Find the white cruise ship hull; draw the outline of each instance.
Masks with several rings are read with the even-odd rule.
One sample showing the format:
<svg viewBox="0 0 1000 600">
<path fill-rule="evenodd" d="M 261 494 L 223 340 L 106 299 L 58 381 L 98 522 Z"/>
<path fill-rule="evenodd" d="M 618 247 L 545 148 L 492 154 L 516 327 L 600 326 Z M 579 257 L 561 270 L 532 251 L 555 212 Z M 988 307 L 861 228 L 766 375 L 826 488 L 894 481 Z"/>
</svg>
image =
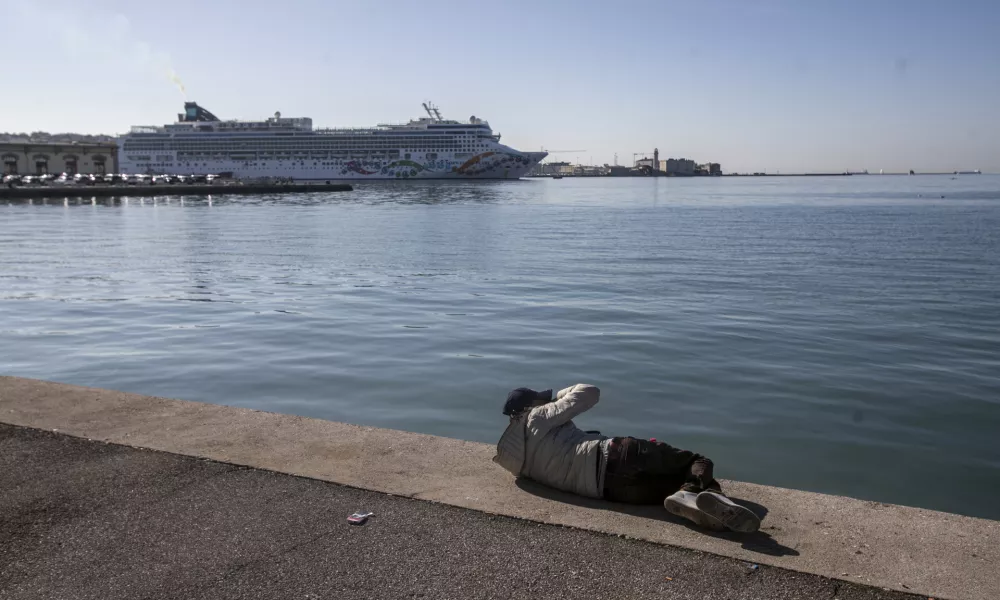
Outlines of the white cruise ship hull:
<svg viewBox="0 0 1000 600">
<path fill-rule="evenodd" d="M 189 160 L 171 155 L 158 155 L 155 168 L 143 162 L 131 160 L 125 152 L 120 152 L 119 163 L 122 173 L 174 174 L 179 175 L 231 173 L 233 177 L 242 179 L 287 178 L 297 181 L 353 181 L 449 179 L 454 180 L 478 180 L 517 179 L 525 175 L 546 156 L 546 152 L 521 152 L 498 145 L 498 149 L 481 152 L 468 158 L 427 158 L 419 155 L 409 159 L 332 159 L 323 157 L 299 159 L 213 160 Z"/>
</svg>

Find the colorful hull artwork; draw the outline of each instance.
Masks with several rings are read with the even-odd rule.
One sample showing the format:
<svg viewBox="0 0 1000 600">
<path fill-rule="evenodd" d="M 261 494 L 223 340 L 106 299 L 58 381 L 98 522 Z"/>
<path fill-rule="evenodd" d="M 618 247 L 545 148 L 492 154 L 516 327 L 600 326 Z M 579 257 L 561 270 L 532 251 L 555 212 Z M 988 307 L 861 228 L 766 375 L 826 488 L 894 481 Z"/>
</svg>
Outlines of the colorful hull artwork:
<svg viewBox="0 0 1000 600">
<path fill-rule="evenodd" d="M 356 160 L 345 163 L 340 171 L 339 176 L 360 176 L 380 179 L 387 178 L 397 179 L 420 178 L 480 177 L 509 178 L 513 172 L 520 176 L 539 161 L 527 155 L 489 151 L 479 154 L 463 162 L 442 159 L 419 162 L 412 160 L 394 160 L 390 161 L 370 160 Z"/>
</svg>

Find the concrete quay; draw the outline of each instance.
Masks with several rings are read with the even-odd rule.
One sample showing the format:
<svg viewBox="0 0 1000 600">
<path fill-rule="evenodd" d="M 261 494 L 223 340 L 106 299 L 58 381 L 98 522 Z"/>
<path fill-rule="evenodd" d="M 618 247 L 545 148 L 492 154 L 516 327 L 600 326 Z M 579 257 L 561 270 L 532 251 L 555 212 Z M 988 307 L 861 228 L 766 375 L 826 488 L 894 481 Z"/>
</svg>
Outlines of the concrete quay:
<svg viewBox="0 0 1000 600">
<path fill-rule="evenodd" d="M 331 183 L 313 183 L 267 184 L 241 183 L 239 184 L 187 184 L 153 185 L 89 186 L 78 186 L 0 187 L 0 199 L 61 198 L 126 197 L 174 196 L 193 195 L 255 195 L 289 193 L 353 191 L 351 184 Z"/>
<path fill-rule="evenodd" d="M 741 561 L 577 529 L 564 528 L 213 461 L 86 440 L 40 430 L 0 425 L 0 560 L 0 599 L 38 598 L 110 599 L 161 598 L 191 599 L 258 598 L 344 599 L 399 598 L 662 599 L 836 598 L 842 600 L 912 600 L 918 597 L 776 568 L 754 566 Z M 376 513 L 363 527 L 350 526 L 344 517 L 360 509 Z"/>
<path fill-rule="evenodd" d="M 755 535 L 707 534 L 677 522 L 658 507 L 633 507 L 577 498 L 513 479 L 490 461 L 494 447 L 484 444 L 257 411 L 0 376 L 0 421 L 16 427 L 0 427 L 0 597 L 307 597 L 508 597 L 516 592 L 542 597 L 798 598 L 945 598 L 994 599 L 1000 596 L 1000 522 L 738 482 L 723 482 L 728 492 L 767 510 L 763 531 Z M 343 518 L 357 509 L 375 510 L 376 516 L 363 528 L 348 528 Z M 294 593 L 262 592 L 279 582 Z"/>
</svg>

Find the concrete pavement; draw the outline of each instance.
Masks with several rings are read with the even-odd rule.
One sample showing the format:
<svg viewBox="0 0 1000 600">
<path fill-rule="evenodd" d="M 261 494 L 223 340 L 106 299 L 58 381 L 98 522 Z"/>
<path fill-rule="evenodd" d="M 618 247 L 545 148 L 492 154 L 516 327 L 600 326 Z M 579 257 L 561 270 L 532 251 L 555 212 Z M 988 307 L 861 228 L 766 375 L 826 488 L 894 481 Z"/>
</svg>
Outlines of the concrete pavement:
<svg viewBox="0 0 1000 600">
<path fill-rule="evenodd" d="M 734 482 L 723 482 L 730 494 L 755 502 L 769 510 L 762 532 L 755 536 L 709 535 L 670 520 L 657 507 L 630 507 L 580 499 L 530 484 L 519 484 L 490 461 L 494 447 L 463 441 L 234 408 L 6 377 L 0 379 L 0 422 L 58 431 L 66 434 L 243 465 L 536 521 L 616 534 L 847 581 L 944 598 L 1000 599 L 1000 526 L 998 522 L 911 508 Z"/>
<path fill-rule="evenodd" d="M 173 598 L 182 599 L 271 598 L 327 599 L 414 598 L 570 598 L 747 599 L 770 598 L 834 598 L 852 600 L 911 600 L 917 597 L 770 567 L 754 569 L 742 561 L 581 530 L 547 525 L 206 460 L 83 440 L 33 429 L 0 425 L 0 598 L 7 600 L 50 598 L 99 599 Z M 344 517 L 359 508 L 377 513 L 364 527 L 348 525 Z"/>
</svg>

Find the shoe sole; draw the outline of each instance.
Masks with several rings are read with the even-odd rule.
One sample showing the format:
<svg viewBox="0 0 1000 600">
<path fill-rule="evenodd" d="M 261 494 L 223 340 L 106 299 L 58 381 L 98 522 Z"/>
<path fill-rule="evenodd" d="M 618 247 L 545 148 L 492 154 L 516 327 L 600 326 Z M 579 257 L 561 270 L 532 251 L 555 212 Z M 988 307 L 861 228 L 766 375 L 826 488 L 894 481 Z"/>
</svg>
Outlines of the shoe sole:
<svg viewBox="0 0 1000 600">
<path fill-rule="evenodd" d="M 689 506 L 670 497 L 664 500 L 664 508 L 673 515 L 689 520 L 702 527 L 715 531 L 725 531 L 726 527 L 723 523 L 712 516 L 700 510 L 696 507 Z"/>
<path fill-rule="evenodd" d="M 733 502 L 727 498 L 710 492 L 706 492 L 698 495 L 696 499 L 696 505 L 700 510 L 721 522 L 724 526 L 733 531 L 744 533 L 752 533 L 758 531 L 760 524 L 760 518 L 748 509 Z"/>
</svg>

